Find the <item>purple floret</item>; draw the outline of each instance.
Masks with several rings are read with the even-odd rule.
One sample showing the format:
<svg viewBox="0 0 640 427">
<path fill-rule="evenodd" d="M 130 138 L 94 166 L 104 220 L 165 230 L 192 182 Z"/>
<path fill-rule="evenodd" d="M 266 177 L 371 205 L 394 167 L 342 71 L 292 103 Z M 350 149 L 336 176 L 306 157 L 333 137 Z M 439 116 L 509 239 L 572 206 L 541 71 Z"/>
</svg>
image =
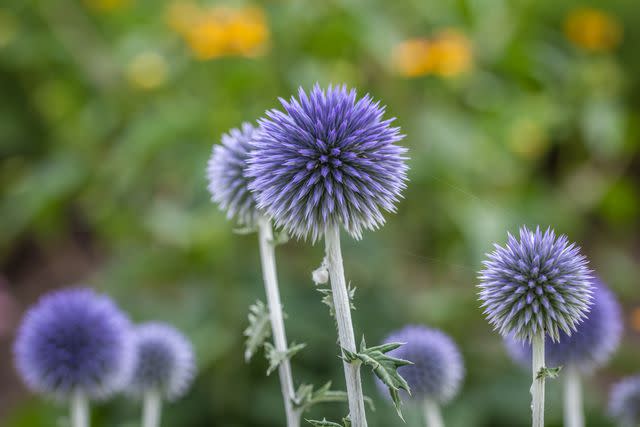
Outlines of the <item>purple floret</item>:
<svg viewBox="0 0 640 427">
<path fill-rule="evenodd" d="M 225 211 L 228 219 L 235 217 L 239 224 L 251 227 L 255 224 L 258 214 L 254 198 L 248 188 L 248 179 L 245 175 L 246 163 L 249 153 L 252 148 L 251 141 L 255 134 L 255 129 L 250 123 L 243 123 L 241 129 L 231 129 L 228 134 L 222 134 L 222 144 L 217 144 L 213 147 L 211 156 L 208 162 L 207 168 L 208 188 L 212 196 L 212 200 L 218 204 L 221 210 Z"/>
<path fill-rule="evenodd" d="M 575 366 L 584 373 L 588 373 L 594 369 L 605 364 L 618 347 L 620 342 L 623 328 L 621 309 L 614 295 L 600 280 L 594 279 L 593 305 L 585 320 L 577 326 L 576 331 L 568 336 L 564 331 L 560 331 L 560 338 L 558 342 L 545 342 L 545 355 L 548 366 Z M 530 368 L 532 352 L 530 343 L 516 340 L 511 336 L 507 336 L 504 341 L 510 355 L 518 363 Z"/>
<path fill-rule="evenodd" d="M 14 346 L 15 361 L 18 372 L 28 387 L 36 392 L 48 394 L 57 399 L 66 399 L 77 389 L 91 398 L 105 398 L 121 390 L 129 380 L 132 366 L 133 350 L 128 319 L 107 296 L 97 294 L 89 289 L 67 289 L 46 294 L 26 313 L 20 326 Z"/>
<path fill-rule="evenodd" d="M 392 333 L 384 339 L 384 343 L 396 342 L 405 344 L 387 354 L 388 355 L 413 362 L 413 365 L 400 366 L 397 371 L 407 382 L 411 391 L 411 399 L 420 400 L 428 398 L 440 403 L 444 403 L 450 400 L 457 394 L 464 376 L 464 365 L 462 357 L 456 345 L 449 336 L 438 330 L 420 326 L 410 325 Z M 388 393 L 387 387 L 376 376 L 376 382 L 381 393 L 387 397 Z M 407 399 L 408 395 L 401 391 L 402 398 Z"/>
<path fill-rule="evenodd" d="M 620 422 L 620 426 L 627 426 L 631 427 L 640 425 L 640 375 L 636 375 L 625 379 L 619 382 L 612 387 L 609 404 L 609 413 Z"/>
<path fill-rule="evenodd" d="M 520 230 L 520 241 L 509 233 L 506 247 L 495 245 L 495 251 L 488 255 L 488 260 L 484 262 L 485 269 L 480 272 L 480 300 L 489 321 L 503 336 L 512 335 L 519 340 L 531 340 L 534 335 L 544 333 L 548 335 L 556 342 L 560 339 L 560 330 L 570 336 L 587 314 L 592 300 L 592 291 L 590 271 L 587 266 L 588 262 L 575 244 L 570 244 L 566 236 L 557 237 L 550 228 L 543 234 L 538 226 L 534 232 L 523 226 Z"/>
<path fill-rule="evenodd" d="M 267 118 L 259 121 L 260 129 L 254 140 L 254 148 L 248 161 L 247 175 L 252 178 L 250 188 L 254 193 L 258 206 L 274 219 L 276 224 L 298 238 L 310 238 L 313 242 L 323 234 L 327 225 L 340 224 L 355 238 L 360 238 L 364 229 L 377 229 L 385 222 L 382 211 L 393 212 L 407 181 L 406 149 L 395 144 L 403 138 L 397 127 L 391 127 L 392 119 L 383 119 L 384 109 L 368 95 L 358 100 L 355 90 L 348 91 L 346 86 L 330 86 L 325 90 L 316 85 L 309 95 L 300 87 L 297 99 L 293 97 L 288 101 L 279 99 L 285 111 L 273 110 L 267 112 Z"/>
</svg>

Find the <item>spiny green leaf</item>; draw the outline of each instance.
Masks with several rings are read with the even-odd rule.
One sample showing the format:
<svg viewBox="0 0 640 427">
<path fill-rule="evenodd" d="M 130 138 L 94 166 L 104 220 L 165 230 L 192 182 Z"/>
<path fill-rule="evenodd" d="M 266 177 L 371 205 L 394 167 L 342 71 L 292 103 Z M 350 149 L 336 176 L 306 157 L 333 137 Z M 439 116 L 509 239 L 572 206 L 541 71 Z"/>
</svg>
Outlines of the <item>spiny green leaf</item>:
<svg viewBox="0 0 640 427">
<path fill-rule="evenodd" d="M 401 346 L 401 343 L 390 343 L 367 348 L 364 337 L 363 336 L 359 351 L 355 352 L 351 352 L 343 348 L 344 359 L 349 362 L 361 362 L 372 368 L 375 375 L 387 386 L 399 417 L 404 421 L 401 409 L 401 401 L 399 393 L 400 388 L 410 394 L 410 388 L 406 381 L 397 371 L 398 367 L 414 364 L 409 361 L 389 356 L 384 354 Z"/>
<path fill-rule="evenodd" d="M 351 427 L 351 422 L 348 416 L 342 419 L 342 424 L 337 423 L 326 420 L 326 418 L 323 418 L 323 420 L 314 420 L 304 419 L 311 424 L 316 427 Z"/>
<path fill-rule="evenodd" d="M 284 360 L 292 357 L 307 346 L 305 343 L 299 344 L 292 343 L 290 347 L 285 351 L 278 351 L 271 343 L 267 342 L 264 345 L 266 353 L 266 357 L 269 362 L 269 366 L 267 370 L 267 375 L 270 375 Z"/>
<path fill-rule="evenodd" d="M 243 332 L 244 336 L 247 337 L 245 344 L 245 352 L 244 354 L 245 362 L 249 362 L 257 350 L 271 334 L 271 329 L 268 308 L 259 300 L 254 304 L 249 307 L 249 316 L 248 314 L 249 325 Z"/>
<path fill-rule="evenodd" d="M 561 370 L 562 370 L 562 366 L 558 366 L 560 367 L 551 368 L 545 367 L 540 368 L 536 376 L 536 379 L 540 379 L 547 378 L 554 379 L 558 377 Z"/>
<path fill-rule="evenodd" d="M 302 384 L 296 392 L 293 400 L 294 406 L 302 412 L 306 411 L 316 404 L 323 403 L 344 402 L 348 402 L 348 396 L 346 392 L 338 390 L 331 390 L 331 382 L 329 381 L 321 387 L 314 391 L 314 385 Z M 372 411 L 376 411 L 372 399 L 366 396 L 364 396 L 365 401 L 369 406 Z"/>
<path fill-rule="evenodd" d="M 322 302 L 329 307 L 331 316 L 335 316 L 334 306 L 333 301 L 332 290 L 329 288 L 317 288 L 318 292 L 319 292 L 323 295 Z M 355 296 L 356 288 L 349 283 L 348 288 L 348 292 L 350 307 L 353 311 L 356 309 L 353 302 Z"/>
</svg>

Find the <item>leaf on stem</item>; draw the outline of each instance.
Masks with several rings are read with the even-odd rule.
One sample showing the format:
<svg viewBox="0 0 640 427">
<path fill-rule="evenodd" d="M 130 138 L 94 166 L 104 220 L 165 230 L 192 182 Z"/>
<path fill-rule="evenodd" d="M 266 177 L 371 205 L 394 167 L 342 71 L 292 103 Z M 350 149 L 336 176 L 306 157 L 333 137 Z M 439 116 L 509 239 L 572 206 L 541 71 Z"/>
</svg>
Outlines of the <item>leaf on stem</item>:
<svg viewBox="0 0 640 427">
<path fill-rule="evenodd" d="M 276 246 L 287 243 L 289 240 L 289 236 L 285 231 L 281 230 L 278 230 L 274 232 L 274 238 L 269 240 L 269 243 L 273 245 L 274 246 Z"/>
<path fill-rule="evenodd" d="M 235 228 L 231 231 L 235 234 L 240 235 L 246 235 L 254 233 L 258 231 L 256 227 L 237 227 L 239 228 Z"/>
<path fill-rule="evenodd" d="M 271 329 L 270 325 L 269 312 L 265 305 L 262 301 L 258 300 L 249 307 L 249 313 L 248 315 L 249 325 L 243 332 L 244 336 L 247 337 L 245 344 L 245 352 L 244 354 L 245 362 L 249 362 L 258 349 L 271 334 Z"/>
<path fill-rule="evenodd" d="M 326 420 L 326 418 L 323 418 L 323 420 L 313 420 L 305 419 L 306 421 L 316 427 L 351 427 L 351 422 L 348 416 L 342 419 L 342 424 L 337 423 Z"/>
<path fill-rule="evenodd" d="M 270 375 L 284 360 L 289 359 L 306 347 L 306 343 L 298 344 L 292 343 L 290 347 L 285 351 L 278 351 L 271 343 L 267 342 L 264 345 L 266 353 L 265 352 L 266 357 L 269 362 L 269 366 L 267 370 L 267 375 Z"/>
<path fill-rule="evenodd" d="M 317 288 L 318 292 L 319 292 L 323 295 L 322 302 L 329 307 L 331 316 L 335 316 L 334 304 L 333 301 L 332 290 L 329 288 Z M 348 286 L 348 293 L 350 306 L 351 310 L 355 310 L 355 306 L 353 302 L 355 296 L 356 288 L 349 283 Z"/>
<path fill-rule="evenodd" d="M 562 366 L 551 368 L 545 367 L 541 367 L 536 376 L 536 379 L 541 379 L 545 378 L 554 379 L 558 377 L 561 370 L 562 370 Z"/>
<path fill-rule="evenodd" d="M 302 412 L 309 410 L 313 405 L 321 403 L 348 402 L 348 396 L 345 391 L 337 390 L 331 390 L 331 382 L 329 381 L 321 387 L 314 391 L 314 386 L 309 384 L 302 384 L 296 392 L 293 400 L 294 406 Z M 375 411 L 375 407 L 371 398 L 364 396 L 365 401 L 369 406 L 372 411 Z"/>
<path fill-rule="evenodd" d="M 351 352 L 343 348 L 344 359 L 351 363 L 357 361 L 361 362 L 372 368 L 375 375 L 387 386 L 399 417 L 404 421 L 401 409 L 401 401 L 398 390 L 402 389 L 411 394 L 409 386 L 406 381 L 397 371 L 398 367 L 414 364 L 409 361 L 389 356 L 386 353 L 400 347 L 403 343 L 389 343 L 367 348 L 363 336 L 359 352 Z"/>
</svg>

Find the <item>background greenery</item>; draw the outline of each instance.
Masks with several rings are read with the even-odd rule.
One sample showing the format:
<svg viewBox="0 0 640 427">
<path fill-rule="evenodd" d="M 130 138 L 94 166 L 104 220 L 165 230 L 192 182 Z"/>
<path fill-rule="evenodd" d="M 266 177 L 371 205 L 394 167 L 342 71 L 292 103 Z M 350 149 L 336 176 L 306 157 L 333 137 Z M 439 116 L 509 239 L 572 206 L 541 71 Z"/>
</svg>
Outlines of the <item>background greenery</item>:
<svg viewBox="0 0 640 427">
<path fill-rule="evenodd" d="M 194 341 L 200 374 L 189 396 L 166 408 L 164 426 L 283 426 L 283 418 L 277 376 L 265 377 L 265 361 L 242 362 L 242 345 L 248 305 L 263 296 L 255 235 L 239 236 L 208 198 L 204 170 L 212 146 L 227 129 L 257 118 L 301 86 L 344 82 L 383 101 L 404 131 L 411 158 L 410 185 L 396 215 L 388 215 L 388 225 L 358 242 L 343 237 L 346 274 L 357 288 L 355 330 L 372 344 L 405 323 L 420 323 L 444 329 L 460 344 L 468 372 L 460 396 L 443 410 L 448 426 L 526 426 L 529 418 L 528 373 L 520 371 L 507 358 L 499 336 L 491 330 L 478 307 L 475 285 L 483 254 L 521 224 L 552 226 L 583 246 L 594 268 L 615 291 L 625 307 L 625 340 L 610 364 L 589 380 L 586 399 L 589 426 L 610 426 L 603 409 L 610 382 L 640 370 L 640 220 L 640 10 L 635 1 L 590 2 L 533 0 L 369 0 L 265 0 L 249 4 L 230 1 L 196 32 L 182 16 L 194 6 L 155 0 L 5 0 L 0 7 L 0 251 L 2 258 L 0 297 L 0 424 L 11 427 L 64 425 L 65 409 L 27 393 L 13 371 L 10 347 L 14 328 L 23 310 L 46 290 L 82 282 L 110 293 L 136 321 L 159 319 L 174 323 Z M 309 345 L 293 362 L 295 381 L 343 384 L 333 323 L 309 277 L 323 256 L 323 246 L 292 242 L 278 248 L 279 268 L 289 339 Z M 464 40 L 440 54 L 447 68 L 427 67 L 407 74 L 395 53 L 404 39 L 431 39 L 451 28 Z M 135 403 L 120 398 L 94 408 L 94 426 L 135 426 L 139 409 Z M 401 426 L 391 406 L 377 394 L 370 375 L 364 374 L 366 391 L 377 403 L 370 426 Z M 548 385 L 548 426 L 562 425 L 558 380 Z M 326 405 L 308 415 L 337 419 L 346 413 L 346 405 Z M 606 8 L 570 25 L 567 20 L 584 6 Z M 420 426 L 419 414 L 407 408 L 407 425 Z M 220 7 L 221 2 L 200 2 L 198 10 Z M 407 61 L 420 61 L 412 50 Z"/>
</svg>

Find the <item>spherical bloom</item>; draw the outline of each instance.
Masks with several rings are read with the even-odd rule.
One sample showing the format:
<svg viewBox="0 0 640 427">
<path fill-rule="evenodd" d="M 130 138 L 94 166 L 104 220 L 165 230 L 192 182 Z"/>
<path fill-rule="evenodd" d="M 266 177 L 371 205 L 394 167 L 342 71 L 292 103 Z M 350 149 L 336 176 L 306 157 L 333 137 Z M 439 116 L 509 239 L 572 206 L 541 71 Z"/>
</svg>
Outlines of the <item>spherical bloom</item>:
<svg viewBox="0 0 640 427">
<path fill-rule="evenodd" d="M 323 233 L 327 225 L 340 224 L 355 238 L 360 238 L 364 229 L 376 229 L 385 222 L 381 210 L 393 212 L 401 192 L 405 186 L 407 166 L 403 154 L 407 149 L 394 144 L 403 138 L 398 129 L 390 126 L 393 119 L 383 120 L 384 109 L 368 95 L 356 101 L 356 90 L 347 91 L 346 86 L 330 87 L 325 91 L 316 84 L 309 95 L 300 87 L 297 99 L 292 97 L 290 101 L 280 100 L 285 111 L 272 110 L 267 113 L 268 118 L 260 120 L 260 130 L 254 140 L 254 148 L 248 161 L 247 175 L 251 177 L 250 189 L 254 192 L 258 206 L 273 218 L 276 224 L 297 237 L 310 238 L 314 241 Z"/>
<path fill-rule="evenodd" d="M 624 426 L 630 427 L 640 425 L 640 375 L 636 375 L 625 379 L 619 382 L 612 387 L 609 404 L 609 412 L 614 417 Z"/>
<path fill-rule="evenodd" d="M 546 341 L 545 346 L 545 357 L 549 366 L 563 366 L 570 365 L 575 366 L 583 372 L 587 373 L 599 366 L 604 365 L 619 345 L 623 329 L 621 309 L 613 294 L 603 283 L 596 279 L 594 283 L 593 305 L 585 320 L 577 326 L 576 331 L 570 336 L 561 330 L 559 342 Z M 504 341 L 510 355 L 517 362 L 527 367 L 531 366 L 532 351 L 529 343 L 516 340 L 511 336 L 507 336 Z"/>
<path fill-rule="evenodd" d="M 591 278 L 586 259 L 575 244 L 569 244 L 566 236 L 557 237 L 550 228 L 543 234 L 538 227 L 534 233 L 524 226 L 520 230 L 520 242 L 509 233 L 506 247 L 495 245 L 496 249 L 484 263 L 485 269 L 480 272 L 480 298 L 489 322 L 504 336 L 512 334 L 519 340 L 531 340 L 534 335 L 545 332 L 555 341 L 560 340 L 559 330 L 563 330 L 569 336 L 587 315 L 592 298 Z"/>
<path fill-rule="evenodd" d="M 250 123 L 243 123 L 241 129 L 232 129 L 229 133 L 222 136 L 222 144 L 214 146 L 207 166 L 208 188 L 214 202 L 218 203 L 221 209 L 226 211 L 228 220 L 235 216 L 240 224 L 250 226 L 255 224 L 258 214 L 254 198 L 248 188 L 249 181 L 245 174 L 246 162 L 252 147 L 251 141 L 255 134 L 255 129 Z"/>
<path fill-rule="evenodd" d="M 413 365 L 400 366 L 397 371 L 407 382 L 411 391 L 411 398 L 417 400 L 428 398 L 441 403 L 449 401 L 457 394 L 464 375 L 464 366 L 462 357 L 456 345 L 449 336 L 438 330 L 412 324 L 390 334 L 383 342 L 388 343 L 396 342 L 405 344 L 387 354 L 390 356 L 413 362 Z M 381 381 L 376 378 L 377 384 L 381 392 L 386 395 L 387 389 Z M 404 399 L 409 395 L 403 393 Z"/>
<path fill-rule="evenodd" d="M 91 398 L 105 398 L 120 390 L 126 385 L 131 373 L 133 350 L 128 319 L 107 296 L 97 294 L 89 289 L 67 289 L 53 292 L 41 298 L 39 302 L 27 312 L 18 331 L 14 347 L 16 365 L 19 373 L 29 388 L 35 391 L 51 395 L 55 398 L 64 399 L 77 389 Z"/>
<path fill-rule="evenodd" d="M 156 390 L 168 399 L 174 400 L 184 395 L 190 386 L 195 376 L 195 362 L 193 350 L 189 341 L 177 330 L 169 325 L 158 323 L 147 323 L 137 327 L 134 332 L 135 354 L 134 370 L 129 388 L 130 392 L 135 395 L 141 395 L 150 390 Z"/>
</svg>

